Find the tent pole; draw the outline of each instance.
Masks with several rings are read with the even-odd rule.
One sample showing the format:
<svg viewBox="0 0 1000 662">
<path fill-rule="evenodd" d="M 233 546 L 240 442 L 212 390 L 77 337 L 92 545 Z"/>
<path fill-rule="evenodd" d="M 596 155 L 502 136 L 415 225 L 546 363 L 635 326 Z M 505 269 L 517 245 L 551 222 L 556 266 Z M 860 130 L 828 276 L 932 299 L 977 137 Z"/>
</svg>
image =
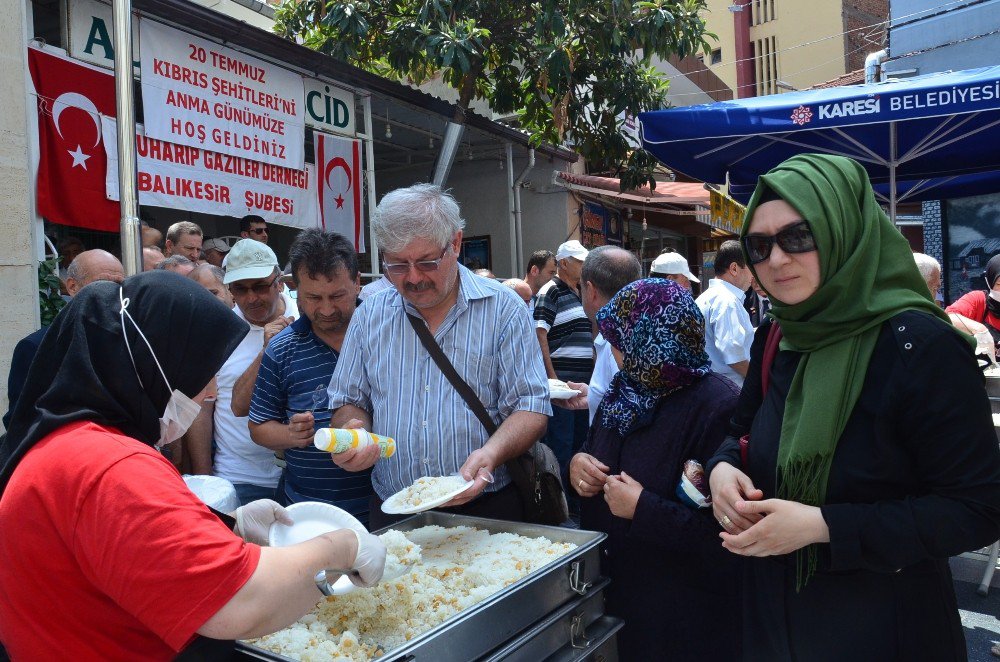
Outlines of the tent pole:
<svg viewBox="0 0 1000 662">
<path fill-rule="evenodd" d="M 897 201 L 896 178 L 897 154 L 897 145 L 896 122 L 890 122 L 889 133 L 890 142 L 889 175 L 890 215 L 891 223 L 896 224 Z"/>
<path fill-rule="evenodd" d="M 131 0 L 112 0 L 113 30 L 115 34 L 114 62 L 116 97 L 120 215 L 121 255 L 126 277 L 142 272 L 141 227 L 138 212 L 133 82 L 133 65 Z"/>
<path fill-rule="evenodd" d="M 379 251 L 372 222 L 376 204 L 374 149 L 374 140 L 371 101 L 371 95 L 364 95 L 363 100 L 364 130 L 366 135 L 365 142 L 366 177 L 367 189 L 367 218 L 369 225 L 369 243 L 368 247 L 371 258 L 371 271 L 373 275 L 373 280 L 377 280 L 380 275 Z"/>
</svg>

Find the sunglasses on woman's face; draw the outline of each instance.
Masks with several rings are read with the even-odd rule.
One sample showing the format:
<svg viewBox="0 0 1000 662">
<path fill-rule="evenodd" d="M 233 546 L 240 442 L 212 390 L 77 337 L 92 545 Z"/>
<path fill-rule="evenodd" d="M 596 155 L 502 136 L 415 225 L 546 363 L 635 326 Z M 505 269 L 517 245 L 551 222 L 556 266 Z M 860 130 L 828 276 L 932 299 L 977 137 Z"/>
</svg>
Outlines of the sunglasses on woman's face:
<svg viewBox="0 0 1000 662">
<path fill-rule="evenodd" d="M 807 222 L 803 220 L 785 228 L 773 235 L 749 234 L 742 239 L 744 249 L 751 264 L 758 264 L 768 259 L 775 243 L 786 253 L 793 254 L 810 252 L 816 250 L 816 242 Z"/>
</svg>

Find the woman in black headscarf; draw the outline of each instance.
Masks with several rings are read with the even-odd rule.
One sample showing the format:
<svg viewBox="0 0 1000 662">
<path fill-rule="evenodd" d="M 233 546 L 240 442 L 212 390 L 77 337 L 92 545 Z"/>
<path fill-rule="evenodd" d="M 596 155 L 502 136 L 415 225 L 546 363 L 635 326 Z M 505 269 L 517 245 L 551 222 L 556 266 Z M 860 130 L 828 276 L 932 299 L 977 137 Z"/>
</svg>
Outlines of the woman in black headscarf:
<svg viewBox="0 0 1000 662">
<path fill-rule="evenodd" d="M 988 261 L 983 275 L 987 290 L 974 290 L 967 293 L 945 309 L 956 328 L 970 335 L 974 335 L 983 331 L 988 331 L 996 348 L 1000 348 L 1000 255 L 995 255 Z"/>
<path fill-rule="evenodd" d="M 171 659 L 201 635 L 219 640 L 258 636 L 285 627 L 310 609 L 319 597 L 313 577 L 323 568 L 357 567 L 364 582 L 380 578 L 385 548 L 374 538 L 340 531 L 283 549 L 263 549 L 238 537 L 188 490 L 175 468 L 154 449 L 179 437 L 198 411 L 203 389 L 247 332 L 247 325 L 196 283 L 169 273 L 150 271 L 119 283 L 97 282 L 83 289 L 57 318 L 43 340 L 14 413 L 4 449 L 0 485 L 0 639 L 14 658 L 31 659 L 59 653 L 91 659 Z M 262 526 L 237 512 L 245 537 L 260 539 Z"/>
</svg>

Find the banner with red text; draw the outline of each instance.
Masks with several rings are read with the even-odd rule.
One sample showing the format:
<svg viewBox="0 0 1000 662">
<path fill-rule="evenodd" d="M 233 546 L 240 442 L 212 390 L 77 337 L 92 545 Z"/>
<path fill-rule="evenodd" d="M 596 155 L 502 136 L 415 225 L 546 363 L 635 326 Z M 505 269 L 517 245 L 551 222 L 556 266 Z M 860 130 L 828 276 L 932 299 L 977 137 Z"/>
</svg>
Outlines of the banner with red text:
<svg viewBox="0 0 1000 662">
<path fill-rule="evenodd" d="M 140 22 L 141 87 L 144 121 L 148 137 L 300 170 L 304 164 L 304 146 L 303 83 L 300 75 L 234 50 L 143 18 Z"/>
<path fill-rule="evenodd" d="M 117 203 L 107 200 L 104 194 L 105 152 L 102 146 L 102 114 L 115 115 L 114 76 L 89 65 L 83 64 L 51 51 L 28 47 L 28 62 L 38 110 L 39 162 L 36 187 L 38 213 L 52 222 L 95 230 L 116 231 L 120 228 L 120 209 Z"/>
<path fill-rule="evenodd" d="M 139 204 L 235 217 L 255 213 L 271 223 L 302 228 L 314 228 L 319 226 L 316 194 L 314 188 L 315 170 L 310 164 L 302 171 L 158 140 L 146 136 L 141 125 L 137 125 L 136 140 Z M 108 199 L 119 200 L 116 121 L 105 116 L 102 120 L 108 165 L 105 185 Z"/>
<path fill-rule="evenodd" d="M 316 130 L 314 134 L 314 142 L 320 221 L 325 230 L 338 233 L 352 241 L 358 253 L 365 253 L 365 244 L 362 217 L 362 201 L 363 174 L 360 155 L 361 141 L 334 137 Z"/>
</svg>

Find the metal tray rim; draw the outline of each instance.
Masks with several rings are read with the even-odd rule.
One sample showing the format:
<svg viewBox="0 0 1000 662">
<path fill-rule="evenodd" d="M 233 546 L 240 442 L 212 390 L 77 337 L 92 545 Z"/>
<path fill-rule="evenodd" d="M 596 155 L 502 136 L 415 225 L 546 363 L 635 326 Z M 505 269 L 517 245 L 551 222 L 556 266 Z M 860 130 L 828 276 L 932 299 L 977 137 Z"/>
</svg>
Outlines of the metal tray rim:
<svg viewBox="0 0 1000 662">
<path fill-rule="evenodd" d="M 468 526 L 487 530 L 491 533 L 510 532 L 526 535 L 537 533 L 555 542 L 571 542 L 578 546 L 570 553 L 555 559 L 480 602 L 454 615 L 402 645 L 386 652 L 371 661 L 382 661 L 398 658 L 418 648 L 428 640 L 439 635 L 468 620 L 525 586 L 539 580 L 560 566 L 567 566 L 597 547 L 607 537 L 607 533 L 544 525 L 532 524 L 445 513 L 432 510 L 420 513 L 372 532 L 377 535 L 391 529 L 406 531 L 430 525 L 447 527 Z M 295 659 L 260 648 L 244 641 L 237 641 L 237 650 L 256 655 L 265 655 L 270 659 L 294 661 Z"/>
</svg>

